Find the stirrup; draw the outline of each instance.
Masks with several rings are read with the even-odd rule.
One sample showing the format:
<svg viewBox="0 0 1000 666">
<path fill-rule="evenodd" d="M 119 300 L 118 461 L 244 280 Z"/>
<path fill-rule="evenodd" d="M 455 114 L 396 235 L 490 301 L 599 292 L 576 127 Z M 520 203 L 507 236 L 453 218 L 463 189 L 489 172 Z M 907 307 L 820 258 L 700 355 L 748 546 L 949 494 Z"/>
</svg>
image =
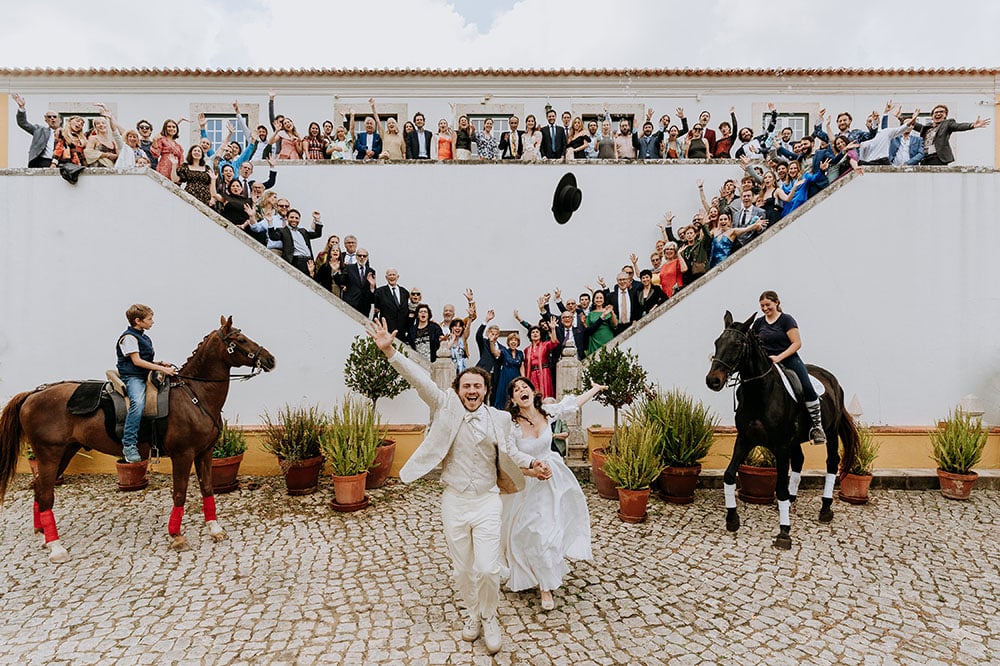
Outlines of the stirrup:
<svg viewBox="0 0 1000 666">
<path fill-rule="evenodd" d="M 821 428 L 815 426 L 810 429 L 810 435 L 811 441 L 813 445 L 824 445 L 827 443 L 827 439 L 824 430 Z"/>
</svg>

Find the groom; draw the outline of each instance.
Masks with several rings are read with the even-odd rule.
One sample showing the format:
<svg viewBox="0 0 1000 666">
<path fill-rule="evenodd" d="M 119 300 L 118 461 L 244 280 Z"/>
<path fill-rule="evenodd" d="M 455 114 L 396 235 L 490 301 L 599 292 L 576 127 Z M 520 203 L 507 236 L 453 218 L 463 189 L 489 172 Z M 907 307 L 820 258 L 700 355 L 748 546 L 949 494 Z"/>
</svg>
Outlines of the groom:
<svg viewBox="0 0 1000 666">
<path fill-rule="evenodd" d="M 418 479 L 442 463 L 441 481 L 446 485 L 442 497 L 442 522 L 459 593 L 466 605 L 469 615 L 462 632 L 463 639 L 472 643 L 482 631 L 487 650 L 493 655 L 501 649 L 502 635 L 497 618 L 500 582 L 508 574 L 500 548 L 501 486 L 506 492 L 524 488 L 523 474 L 518 467 L 536 469 L 540 478 L 547 478 L 551 473 L 547 465 L 518 450 L 515 445 L 510 414 L 487 406 L 489 375 L 479 367 L 469 367 L 456 377 L 452 391 L 441 391 L 419 365 L 394 350 L 395 331 L 390 333 L 384 320 L 367 324 L 367 331 L 395 369 L 413 386 L 432 412 L 431 425 L 424 440 L 400 471 L 401 481 L 408 483 Z"/>
</svg>

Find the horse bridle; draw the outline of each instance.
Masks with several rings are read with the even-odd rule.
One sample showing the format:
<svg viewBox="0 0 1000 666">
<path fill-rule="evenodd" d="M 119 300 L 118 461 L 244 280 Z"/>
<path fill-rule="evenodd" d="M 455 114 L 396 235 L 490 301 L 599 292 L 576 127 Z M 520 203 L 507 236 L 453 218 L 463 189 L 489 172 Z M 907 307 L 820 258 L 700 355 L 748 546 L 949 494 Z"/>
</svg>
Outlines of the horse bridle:
<svg viewBox="0 0 1000 666">
<path fill-rule="evenodd" d="M 185 390 L 190 400 L 213 424 L 217 432 L 221 432 L 222 426 L 215 417 L 206 410 L 192 388 L 187 385 L 183 380 L 189 380 L 210 383 L 228 382 L 234 379 L 246 381 L 260 374 L 263 370 L 261 366 L 260 352 L 263 347 L 258 342 L 255 351 L 248 351 L 237 344 L 236 340 L 230 340 L 232 336 L 240 334 L 240 329 L 232 329 L 225 336 L 218 330 L 214 331 L 220 338 L 225 347 L 227 354 L 232 355 L 238 350 L 252 360 L 256 359 L 253 369 L 250 373 L 230 373 L 228 377 L 224 379 L 207 378 L 178 374 L 174 375 L 179 381 L 171 382 L 171 387 Z"/>
<path fill-rule="evenodd" d="M 256 360 L 250 373 L 230 373 L 228 377 L 224 379 L 206 378 L 177 374 L 174 376 L 182 379 L 186 379 L 203 382 L 216 383 L 226 382 L 236 379 L 240 381 L 246 381 L 258 375 L 263 371 L 259 355 L 263 347 L 259 343 L 255 343 L 257 348 L 253 351 L 248 351 L 237 344 L 235 340 L 229 339 L 233 336 L 241 333 L 240 329 L 232 329 L 224 337 L 221 332 L 217 330 L 215 332 L 220 338 L 225 346 L 226 350 L 229 355 L 233 354 L 238 350 L 248 357 L 249 360 Z"/>
<path fill-rule="evenodd" d="M 728 371 L 730 378 L 729 386 L 736 386 L 740 384 L 747 383 L 761 379 L 769 374 L 775 368 L 772 362 L 766 371 L 760 375 L 747 379 L 743 378 L 741 373 L 738 368 L 733 366 L 719 358 L 713 355 L 713 362 L 723 366 Z M 740 351 L 734 363 L 738 365 L 746 358 L 747 351 L 751 344 L 748 334 L 735 328 L 726 328 L 720 336 L 720 338 L 728 333 L 732 333 L 740 337 Z"/>
</svg>

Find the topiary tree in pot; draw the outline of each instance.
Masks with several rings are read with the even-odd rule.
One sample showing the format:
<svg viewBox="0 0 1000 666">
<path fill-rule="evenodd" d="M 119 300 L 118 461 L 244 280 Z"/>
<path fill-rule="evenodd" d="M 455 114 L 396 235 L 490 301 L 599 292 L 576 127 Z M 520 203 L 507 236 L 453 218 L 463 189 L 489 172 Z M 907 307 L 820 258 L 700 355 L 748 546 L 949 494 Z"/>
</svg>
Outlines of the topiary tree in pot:
<svg viewBox="0 0 1000 666">
<path fill-rule="evenodd" d="M 394 398 L 410 387 L 409 383 L 400 375 L 370 337 L 358 335 L 354 338 L 344 368 L 345 383 L 349 388 L 370 400 L 372 409 L 376 408 L 378 400 L 382 398 Z M 380 488 L 388 478 L 395 454 L 395 441 L 388 438 L 382 438 L 377 451 L 375 460 L 368 472 L 366 483 L 366 489 Z M 396 345 L 397 352 L 407 355 L 401 345 Z"/>
<path fill-rule="evenodd" d="M 604 473 L 604 463 L 607 455 L 613 453 L 618 439 L 620 410 L 634 403 L 650 391 L 647 371 L 642 367 L 636 354 L 630 350 L 625 350 L 617 346 L 604 346 L 588 360 L 583 375 L 583 390 L 588 391 L 595 383 L 606 386 L 605 390 L 595 396 L 594 400 L 612 408 L 614 415 L 614 433 L 606 451 L 602 449 L 595 449 L 591 454 L 592 477 L 600 496 L 609 499 L 618 499 L 618 492 L 616 486 Z"/>
</svg>

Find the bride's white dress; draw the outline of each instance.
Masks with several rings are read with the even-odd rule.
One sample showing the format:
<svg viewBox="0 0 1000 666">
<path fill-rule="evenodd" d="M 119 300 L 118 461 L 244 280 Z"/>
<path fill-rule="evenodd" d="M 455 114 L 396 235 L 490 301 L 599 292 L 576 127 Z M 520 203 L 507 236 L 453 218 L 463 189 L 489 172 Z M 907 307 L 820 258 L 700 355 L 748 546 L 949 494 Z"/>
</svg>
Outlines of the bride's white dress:
<svg viewBox="0 0 1000 666">
<path fill-rule="evenodd" d="M 592 559 L 590 519 L 585 497 L 576 478 L 558 453 L 551 450 L 552 433 L 550 427 L 545 427 L 538 438 L 526 438 L 519 426 L 515 425 L 516 444 L 520 450 L 547 464 L 552 472 L 552 477 L 544 481 L 526 476 L 524 490 L 502 496 L 503 508 L 501 528 L 501 543 L 510 571 L 507 587 L 515 592 L 536 587 L 546 590 L 554 590 L 560 587 L 563 578 L 570 570 L 565 558 L 587 560 Z M 567 396 L 561 403 L 542 405 L 551 422 L 572 413 L 577 409 L 575 396 Z"/>
</svg>

